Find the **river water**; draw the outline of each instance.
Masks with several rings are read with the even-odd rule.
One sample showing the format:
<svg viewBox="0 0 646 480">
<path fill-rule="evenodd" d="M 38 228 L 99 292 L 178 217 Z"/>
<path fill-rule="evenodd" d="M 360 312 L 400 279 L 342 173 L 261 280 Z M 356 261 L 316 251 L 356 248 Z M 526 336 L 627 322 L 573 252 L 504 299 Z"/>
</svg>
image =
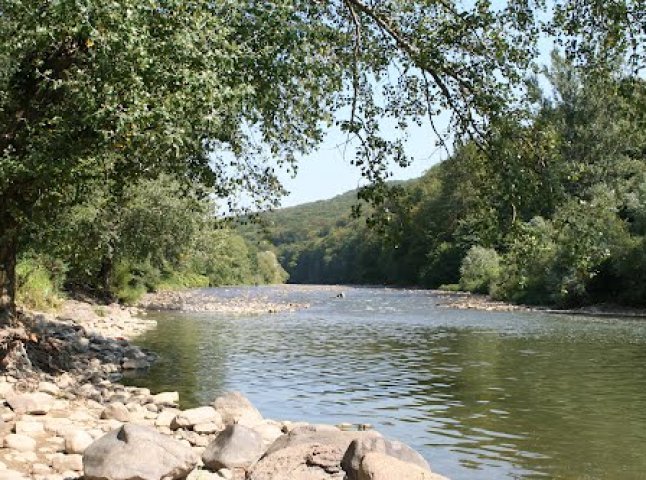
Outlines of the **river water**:
<svg viewBox="0 0 646 480">
<path fill-rule="evenodd" d="M 160 360 L 147 374 L 128 381 L 155 390 L 179 390 L 184 407 L 206 404 L 226 390 L 240 390 L 269 418 L 331 423 L 372 423 L 382 434 L 404 441 L 422 453 L 435 471 L 455 479 L 523 479 L 527 478 L 600 479 L 646 479 L 646 321 L 515 312 L 487 312 L 440 308 L 433 292 L 370 288 L 282 286 L 210 289 L 204 293 L 218 297 L 247 297 L 310 303 L 310 308 L 293 312 L 236 318 L 210 314 L 158 314 L 158 328 L 144 335 L 136 342 L 160 353 Z M 346 298 L 334 298 L 343 289 Z"/>
</svg>

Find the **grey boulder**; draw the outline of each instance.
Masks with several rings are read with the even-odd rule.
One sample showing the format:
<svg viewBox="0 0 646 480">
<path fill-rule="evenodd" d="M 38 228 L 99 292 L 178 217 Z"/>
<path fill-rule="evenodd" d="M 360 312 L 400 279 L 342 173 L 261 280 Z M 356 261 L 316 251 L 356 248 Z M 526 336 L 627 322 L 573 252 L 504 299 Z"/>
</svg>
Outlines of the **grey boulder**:
<svg viewBox="0 0 646 480">
<path fill-rule="evenodd" d="M 207 446 L 202 456 L 202 460 L 205 466 L 212 470 L 218 470 L 224 468 L 232 469 L 237 468 L 248 468 L 259 459 L 263 452 L 263 443 L 260 434 L 242 425 L 230 425 L 217 435 L 215 439 Z"/>
<path fill-rule="evenodd" d="M 127 424 L 110 432 L 97 440 L 86 449 L 83 455 L 84 480 L 173 480 L 184 479 L 197 464 L 198 458 L 191 448 L 167 436 L 161 434 L 150 428 L 137 425 Z"/>
<path fill-rule="evenodd" d="M 417 452 L 402 442 L 388 440 L 382 437 L 365 437 L 351 442 L 343 457 L 341 464 L 343 469 L 346 473 L 348 480 L 359 480 L 359 475 L 360 467 L 363 457 L 367 454 L 373 452 L 384 454 L 402 461 L 416 465 L 423 469 L 430 470 L 428 462 Z"/>
<path fill-rule="evenodd" d="M 247 475 L 247 480 L 329 480 L 343 478 L 343 472 L 341 462 L 344 455 L 352 441 L 369 437 L 381 436 L 376 432 L 353 432 L 328 429 L 311 428 L 294 431 L 280 437 L 274 442 L 265 454 L 250 470 Z"/>
</svg>

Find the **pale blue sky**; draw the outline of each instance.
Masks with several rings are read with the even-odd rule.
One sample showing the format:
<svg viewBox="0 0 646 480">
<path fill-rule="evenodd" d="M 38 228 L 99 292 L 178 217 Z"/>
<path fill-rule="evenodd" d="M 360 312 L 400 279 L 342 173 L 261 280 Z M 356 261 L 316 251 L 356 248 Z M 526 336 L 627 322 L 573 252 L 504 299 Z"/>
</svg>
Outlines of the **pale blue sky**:
<svg viewBox="0 0 646 480">
<path fill-rule="evenodd" d="M 280 176 L 282 182 L 290 194 L 282 199 L 282 206 L 286 207 L 332 197 L 365 184 L 358 168 L 349 164 L 355 154 L 351 146 L 343 150 L 346 136 L 337 129 L 330 129 L 324 141 L 316 151 L 300 159 L 297 176 L 293 178 L 286 174 Z M 400 180 L 418 177 L 434 164 L 447 157 L 446 151 L 435 146 L 436 138 L 429 125 L 411 129 L 407 145 L 408 154 L 414 158 L 413 164 L 407 168 L 403 168 L 396 166 L 392 167 L 393 179 Z"/>
<path fill-rule="evenodd" d="M 337 129 L 331 129 L 323 142 L 315 152 L 300 158 L 298 172 L 295 178 L 283 173 L 279 176 L 289 194 L 282 199 L 281 206 L 286 207 L 333 197 L 364 184 L 359 169 L 349 164 L 354 156 L 353 148 L 347 148 L 344 153 L 343 145 L 346 139 L 345 135 Z M 428 122 L 419 127 L 410 128 L 406 152 L 414 158 L 412 165 L 404 169 L 394 166 L 392 171 L 394 180 L 404 180 L 418 177 L 435 164 L 446 158 L 447 154 L 445 150 L 436 146 L 437 138 Z M 543 37 L 539 40 L 540 64 L 548 66 L 550 53 L 554 47 L 552 39 Z M 441 132 L 448 120 L 444 114 L 442 119 L 435 120 Z M 394 133 L 385 123 L 382 127 L 387 136 Z M 494 5 L 501 6 L 504 2 L 495 0 Z M 345 118 L 342 113 L 338 113 L 339 118 Z"/>
</svg>

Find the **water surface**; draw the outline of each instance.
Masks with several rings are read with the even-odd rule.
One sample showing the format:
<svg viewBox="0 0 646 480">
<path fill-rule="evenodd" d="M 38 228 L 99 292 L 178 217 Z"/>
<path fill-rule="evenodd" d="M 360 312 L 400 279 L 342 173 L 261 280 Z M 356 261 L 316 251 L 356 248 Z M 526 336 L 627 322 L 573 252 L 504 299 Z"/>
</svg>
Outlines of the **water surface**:
<svg viewBox="0 0 646 480">
<path fill-rule="evenodd" d="M 158 314 L 159 328 L 144 335 L 138 342 L 158 352 L 162 357 L 149 373 L 129 382 L 156 390 L 179 390 L 184 407 L 208 403 L 225 390 L 241 390 L 258 407 L 265 417 L 330 423 L 371 423 L 383 434 L 402 440 L 420 451 L 430 462 L 434 470 L 455 479 L 514 479 L 535 478 L 646 479 L 646 322 L 638 320 L 444 309 L 437 306 L 438 298 L 431 292 L 372 288 L 322 287 L 250 287 L 207 290 L 209 295 L 262 297 L 312 304 L 308 310 L 239 318 L 208 314 Z M 343 289 L 347 297 L 338 300 L 334 295 Z"/>
</svg>

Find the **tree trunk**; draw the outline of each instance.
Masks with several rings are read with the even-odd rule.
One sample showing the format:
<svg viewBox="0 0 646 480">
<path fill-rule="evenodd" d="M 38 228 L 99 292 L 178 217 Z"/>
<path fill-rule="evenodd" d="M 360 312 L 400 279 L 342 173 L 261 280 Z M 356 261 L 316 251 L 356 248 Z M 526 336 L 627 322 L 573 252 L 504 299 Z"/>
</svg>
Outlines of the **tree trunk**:
<svg viewBox="0 0 646 480">
<path fill-rule="evenodd" d="M 16 269 L 17 247 L 17 235 L 15 229 L 5 229 L 5 231 L 0 233 L 0 327 L 13 325 L 16 318 L 16 306 L 15 302 L 16 288 Z"/>
</svg>

